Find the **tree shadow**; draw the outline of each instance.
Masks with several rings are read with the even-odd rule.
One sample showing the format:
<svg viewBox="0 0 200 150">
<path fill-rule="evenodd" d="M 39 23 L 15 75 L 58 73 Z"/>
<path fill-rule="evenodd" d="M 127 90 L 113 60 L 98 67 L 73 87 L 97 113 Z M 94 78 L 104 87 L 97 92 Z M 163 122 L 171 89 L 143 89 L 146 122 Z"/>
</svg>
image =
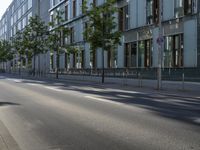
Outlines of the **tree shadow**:
<svg viewBox="0 0 200 150">
<path fill-rule="evenodd" d="M 26 83 L 41 84 L 49 86 L 57 86 L 55 87 L 62 90 L 75 91 L 85 94 L 91 94 L 98 98 L 102 98 L 108 100 L 124 104 L 131 106 L 134 106 L 142 108 L 150 111 L 155 114 L 163 117 L 177 120 L 200 126 L 200 122 L 195 122 L 195 118 L 200 118 L 200 98 L 178 95 L 170 95 L 163 93 L 154 92 L 150 93 L 141 92 L 137 92 L 137 89 L 129 88 L 123 88 L 119 86 L 115 86 L 106 84 L 103 85 L 99 83 L 91 82 L 88 85 L 88 82 L 80 82 L 82 83 L 77 82 L 53 80 L 43 79 L 45 80 L 38 80 L 41 81 L 35 80 L 22 80 L 22 83 Z"/>
<path fill-rule="evenodd" d="M 9 102 L 0 102 L 0 107 L 7 106 L 17 106 L 21 104 Z"/>
<path fill-rule="evenodd" d="M 182 121 L 200 126 L 200 122 L 195 122 L 195 118 L 200 118 L 200 98 L 182 96 L 178 96 L 168 95 L 156 93 L 131 92 L 131 90 L 123 91 L 121 92 L 120 90 L 107 88 L 107 87 L 95 85 L 89 85 L 89 87 L 96 88 L 97 90 L 92 91 L 94 90 L 87 89 L 85 85 L 79 85 L 76 87 L 64 84 L 63 86 L 60 86 L 60 89 L 65 90 L 77 91 L 81 93 L 87 94 L 91 94 L 98 98 L 102 98 L 108 100 L 120 103 L 129 105 L 130 106 L 134 106 L 149 110 L 155 114 L 164 117 L 177 120 Z"/>
</svg>

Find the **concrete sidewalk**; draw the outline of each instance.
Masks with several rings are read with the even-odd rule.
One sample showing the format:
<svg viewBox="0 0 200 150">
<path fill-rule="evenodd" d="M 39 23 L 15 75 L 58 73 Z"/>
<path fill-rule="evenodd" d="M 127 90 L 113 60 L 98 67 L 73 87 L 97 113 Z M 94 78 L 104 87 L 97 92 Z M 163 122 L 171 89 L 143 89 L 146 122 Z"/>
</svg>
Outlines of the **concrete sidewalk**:
<svg viewBox="0 0 200 150">
<path fill-rule="evenodd" d="M 114 78 L 110 78 L 106 77 L 105 79 L 105 83 L 103 85 L 101 82 L 101 77 L 89 76 L 78 76 L 64 75 L 60 75 L 58 80 L 54 77 L 56 76 L 50 75 L 49 76 L 38 78 L 39 77 L 25 76 L 20 77 L 25 79 L 42 80 L 55 82 L 70 83 L 84 83 L 85 85 L 102 87 L 118 89 L 130 90 L 134 91 L 135 90 L 142 92 L 153 93 L 151 92 L 163 94 L 168 94 L 186 96 L 200 98 L 200 83 L 198 82 L 192 82 L 172 81 L 162 81 L 162 89 L 158 91 L 157 88 L 157 80 L 148 80 L 142 79 L 144 80 L 132 79 Z M 15 77 L 19 78 L 19 76 L 18 75 L 4 74 L 6 76 L 11 77 Z"/>
<path fill-rule="evenodd" d="M 125 86 L 139 88 L 137 87 L 142 88 L 153 89 L 153 90 L 157 89 L 157 80 L 138 79 L 122 78 L 115 78 L 105 77 L 105 84 L 115 84 L 121 86 Z M 162 81 L 162 90 L 160 91 L 170 91 L 172 92 L 177 91 L 181 92 L 179 91 L 190 93 L 195 93 L 199 94 L 200 92 L 200 82 L 196 82 L 176 81 Z M 90 83 L 92 82 L 97 83 L 101 83 L 101 77 L 94 76 L 90 76 L 64 75 L 60 75 L 59 78 L 59 80 L 68 81 L 73 81 L 82 82 L 82 81 Z M 55 75 L 48 75 L 47 78 L 50 79 L 55 79 Z"/>
</svg>

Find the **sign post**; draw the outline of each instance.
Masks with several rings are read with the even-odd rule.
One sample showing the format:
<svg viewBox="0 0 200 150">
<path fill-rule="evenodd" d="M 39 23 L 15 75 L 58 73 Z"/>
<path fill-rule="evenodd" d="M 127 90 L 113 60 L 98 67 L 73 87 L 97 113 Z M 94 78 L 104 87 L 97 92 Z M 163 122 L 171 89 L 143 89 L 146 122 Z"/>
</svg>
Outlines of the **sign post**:
<svg viewBox="0 0 200 150">
<path fill-rule="evenodd" d="M 163 0 L 160 0 L 159 13 L 159 37 L 157 38 L 157 42 L 159 46 L 158 49 L 158 61 L 157 76 L 157 89 L 160 90 L 162 86 L 162 75 L 161 64 L 162 60 L 161 56 L 162 57 L 161 55 L 162 47 L 164 40 L 162 30 L 162 13 L 163 15 L 162 11 L 163 3 L 162 4 Z"/>
</svg>

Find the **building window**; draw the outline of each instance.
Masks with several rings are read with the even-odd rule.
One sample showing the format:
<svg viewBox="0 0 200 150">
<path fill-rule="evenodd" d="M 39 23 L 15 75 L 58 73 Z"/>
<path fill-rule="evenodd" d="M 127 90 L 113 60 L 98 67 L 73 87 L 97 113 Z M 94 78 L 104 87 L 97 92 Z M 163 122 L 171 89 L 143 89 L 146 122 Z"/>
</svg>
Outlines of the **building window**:
<svg viewBox="0 0 200 150">
<path fill-rule="evenodd" d="M 81 57 L 80 55 L 81 61 L 81 67 L 82 69 L 85 68 L 85 50 L 82 50 L 81 53 Z"/>
<path fill-rule="evenodd" d="M 32 9 L 32 0 L 28 0 L 28 11 L 31 7 Z"/>
<path fill-rule="evenodd" d="M 125 47 L 125 67 L 129 67 L 127 68 L 133 67 L 137 67 L 137 42 L 132 42 L 134 43 L 127 43 Z"/>
<path fill-rule="evenodd" d="M 184 0 L 175 0 L 175 17 L 178 18 L 183 16 L 184 14 Z"/>
<path fill-rule="evenodd" d="M 75 59 L 76 61 L 75 62 L 76 66 L 75 64 L 76 68 L 81 69 L 79 68 L 84 68 L 84 57 L 85 57 L 84 53 L 85 51 L 84 50 L 80 50 L 78 53 L 74 53 Z"/>
<path fill-rule="evenodd" d="M 18 12 L 18 19 L 22 18 L 21 17 L 21 9 L 19 9 Z"/>
<path fill-rule="evenodd" d="M 28 15 L 28 22 L 30 22 L 30 18 L 32 17 L 32 13 L 31 11 Z"/>
<path fill-rule="evenodd" d="M 193 4 L 192 0 L 185 0 L 184 3 L 184 13 L 185 15 L 192 14 L 192 2 Z"/>
<path fill-rule="evenodd" d="M 13 15 L 14 11 L 14 4 L 11 9 Z"/>
<path fill-rule="evenodd" d="M 11 27 L 13 24 L 13 15 L 11 18 Z"/>
<path fill-rule="evenodd" d="M 78 66 L 77 67 L 78 58 L 78 54 L 75 52 L 73 52 L 72 55 L 73 62 L 72 66 L 73 68 L 77 68 Z"/>
<path fill-rule="evenodd" d="M 97 56 L 96 57 L 97 53 L 96 50 L 91 50 L 90 53 L 90 67 L 94 69 L 98 68 L 97 67 L 97 62 L 96 64 L 97 58 L 96 60 Z"/>
<path fill-rule="evenodd" d="M 70 42 L 71 44 L 74 43 L 74 28 L 72 26 L 70 29 Z"/>
<path fill-rule="evenodd" d="M 165 42 L 164 57 L 163 55 L 164 59 L 164 66 L 167 67 L 182 67 L 183 65 L 183 51 L 184 47 L 183 42 L 183 34 L 181 34 L 177 35 L 169 36 L 165 37 Z"/>
<path fill-rule="evenodd" d="M 54 22 L 54 15 L 53 10 L 50 14 L 50 22 Z"/>
<path fill-rule="evenodd" d="M 146 14 L 147 18 L 147 24 L 153 24 L 153 0 L 147 0 L 147 6 L 146 13 L 147 15 Z"/>
<path fill-rule="evenodd" d="M 85 31 L 84 38 L 83 36 L 84 40 L 87 40 L 89 35 L 87 31 L 88 27 L 88 22 L 85 22 L 84 25 Z"/>
<path fill-rule="evenodd" d="M 65 18 L 66 22 L 68 19 L 68 10 L 69 12 L 68 7 L 68 3 L 65 7 Z"/>
<path fill-rule="evenodd" d="M 138 60 L 138 66 L 141 67 L 151 67 L 153 63 L 152 61 L 153 47 L 152 41 L 151 39 L 149 40 L 140 41 L 139 44 Z"/>
<path fill-rule="evenodd" d="M 23 20 L 23 28 L 25 28 L 26 24 L 26 17 L 24 17 Z"/>
<path fill-rule="evenodd" d="M 96 7 L 97 6 L 96 1 L 97 0 L 93 0 L 93 6 Z"/>
<path fill-rule="evenodd" d="M 120 8 L 119 13 L 119 17 L 118 15 L 119 19 L 119 29 L 120 31 L 124 31 L 129 29 L 129 15 L 128 4 L 127 6 Z"/>
<path fill-rule="evenodd" d="M 76 0 L 73 0 L 73 18 L 76 17 Z"/>
<path fill-rule="evenodd" d="M 159 18 L 160 20 L 159 12 L 160 8 L 158 7 L 160 7 L 159 0 L 153 0 L 153 20 L 155 24 L 159 24 Z"/>
<path fill-rule="evenodd" d="M 25 14 L 26 10 L 26 5 L 24 3 L 22 10 L 23 13 L 21 14 Z"/>
</svg>

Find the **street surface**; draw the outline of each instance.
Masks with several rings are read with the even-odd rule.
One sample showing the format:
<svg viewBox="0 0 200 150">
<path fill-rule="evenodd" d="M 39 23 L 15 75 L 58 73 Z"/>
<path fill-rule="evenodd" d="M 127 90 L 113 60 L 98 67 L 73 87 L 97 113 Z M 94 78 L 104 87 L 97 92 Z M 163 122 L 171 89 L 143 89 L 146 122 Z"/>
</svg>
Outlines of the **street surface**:
<svg viewBox="0 0 200 150">
<path fill-rule="evenodd" d="M 188 96 L 162 94 L 155 92 L 137 92 L 138 90 L 118 88 L 112 87 L 112 85 L 91 84 L 74 82 L 68 82 L 40 81 L 7 77 L 0 75 L 0 120 L 13 138 L 21 150 L 200 150 L 200 96 Z M 9 141 L 6 141 L 2 134 L 0 136 L 9 148 Z"/>
</svg>

